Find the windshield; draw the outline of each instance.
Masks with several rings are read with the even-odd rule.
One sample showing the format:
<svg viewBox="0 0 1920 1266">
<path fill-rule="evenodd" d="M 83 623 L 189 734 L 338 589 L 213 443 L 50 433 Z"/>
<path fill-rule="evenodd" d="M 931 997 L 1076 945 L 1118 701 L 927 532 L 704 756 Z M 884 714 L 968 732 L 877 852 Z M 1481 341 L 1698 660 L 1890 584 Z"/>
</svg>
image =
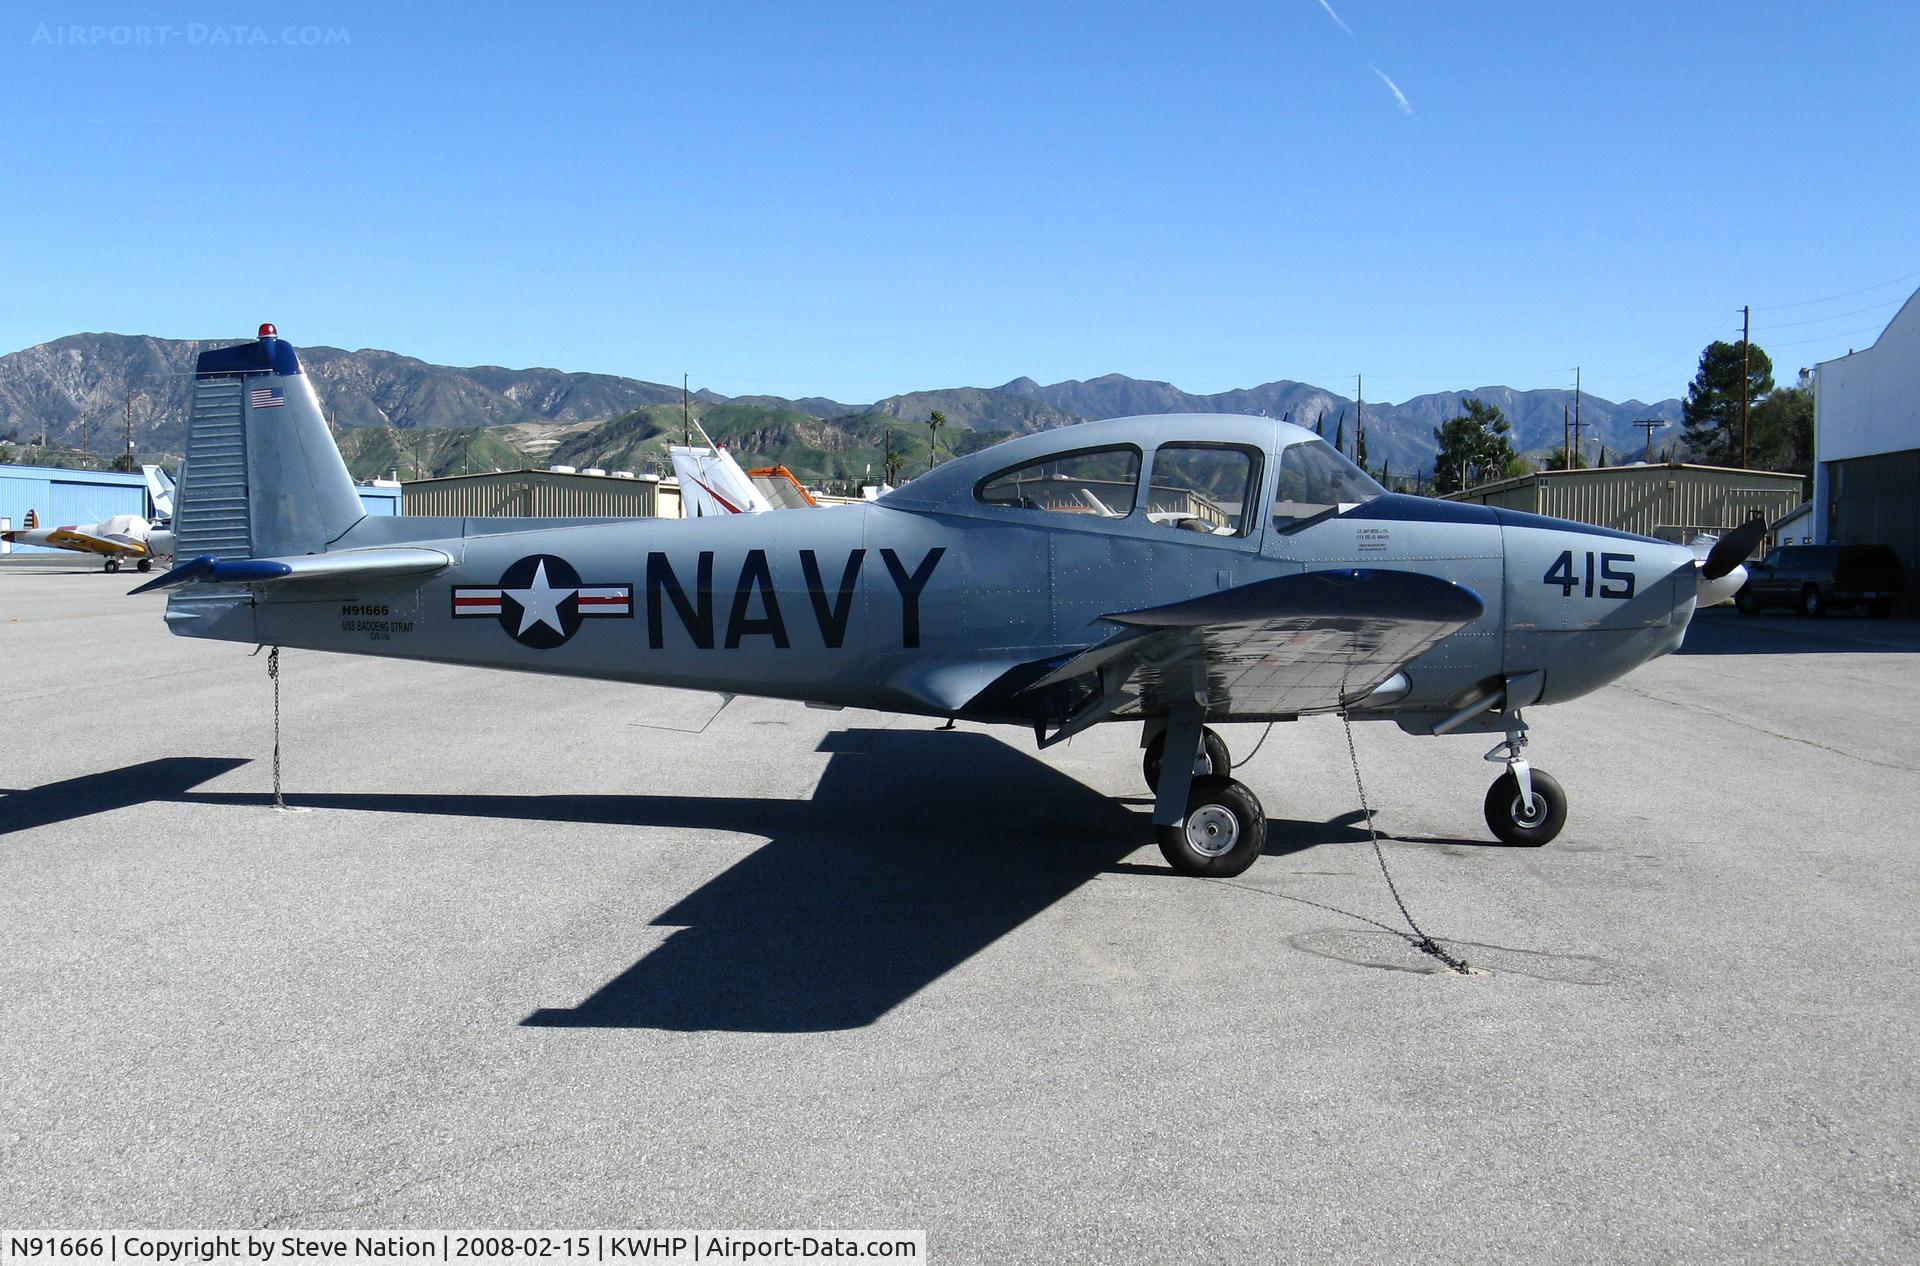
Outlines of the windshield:
<svg viewBox="0 0 1920 1266">
<path fill-rule="evenodd" d="M 1316 439 L 1291 445 L 1282 453 L 1280 475 L 1273 511 L 1274 525 L 1282 526 L 1317 515 L 1344 504 L 1360 503 L 1385 493 L 1383 488 L 1324 440 Z"/>
</svg>

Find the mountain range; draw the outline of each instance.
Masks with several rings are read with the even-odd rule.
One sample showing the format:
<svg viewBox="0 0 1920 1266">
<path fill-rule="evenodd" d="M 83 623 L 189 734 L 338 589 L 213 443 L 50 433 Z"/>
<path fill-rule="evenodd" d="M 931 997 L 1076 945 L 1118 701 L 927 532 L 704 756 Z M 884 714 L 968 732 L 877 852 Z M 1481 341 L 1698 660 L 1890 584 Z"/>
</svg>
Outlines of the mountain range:
<svg viewBox="0 0 1920 1266">
<path fill-rule="evenodd" d="M 654 463 L 682 430 L 680 388 L 615 375 L 492 366 L 446 367 L 385 350 L 307 346 L 300 353 L 355 474 L 459 471 L 546 460 L 638 469 Z M 1025 376 L 997 386 L 918 390 L 858 406 L 822 398 L 728 397 L 702 389 L 690 404 L 703 427 L 752 462 L 783 462 L 807 478 L 851 480 L 878 476 L 890 445 L 910 474 L 928 456 L 927 418 L 939 409 L 950 424 L 938 439 L 942 452 L 965 452 L 1006 437 L 1097 418 L 1152 413 L 1262 413 L 1345 433 L 1350 451 L 1359 407 L 1354 400 L 1310 384 L 1285 380 L 1209 395 L 1190 394 L 1168 383 L 1114 375 L 1043 385 Z M 200 351 L 233 342 L 87 332 L 0 356 L 0 442 L 85 446 L 97 454 L 122 452 L 130 420 L 134 444 L 144 456 L 175 455 L 183 449 L 194 361 Z M 1364 405 L 1369 464 L 1406 475 L 1431 468 L 1435 431 L 1473 396 L 1500 407 L 1513 424 L 1515 447 L 1536 454 L 1560 445 L 1573 391 L 1492 386 Z M 1621 457 L 1635 455 L 1645 442 L 1636 420 L 1654 417 L 1672 424 L 1661 443 L 1678 436 L 1679 400 L 1610 402 L 1583 392 L 1579 404 L 1588 442 Z"/>
</svg>

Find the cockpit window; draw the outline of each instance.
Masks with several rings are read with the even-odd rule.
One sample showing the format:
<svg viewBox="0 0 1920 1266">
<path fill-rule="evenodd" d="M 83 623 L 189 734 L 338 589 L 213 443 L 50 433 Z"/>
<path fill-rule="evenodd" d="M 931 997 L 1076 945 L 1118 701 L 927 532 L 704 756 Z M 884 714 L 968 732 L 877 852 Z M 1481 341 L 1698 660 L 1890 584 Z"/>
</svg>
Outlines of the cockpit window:
<svg viewBox="0 0 1920 1266">
<path fill-rule="evenodd" d="M 1141 461 L 1140 451 L 1130 445 L 1057 455 L 989 477 L 976 487 L 976 498 L 985 504 L 1114 518 L 1125 518 L 1133 509 Z"/>
<path fill-rule="evenodd" d="M 1363 502 L 1384 494 L 1383 488 L 1324 440 L 1316 439 L 1295 444 L 1285 449 L 1281 456 L 1280 476 L 1273 511 L 1274 524 L 1279 527 L 1320 514 L 1344 504 Z"/>
<path fill-rule="evenodd" d="M 1256 516 L 1249 512 L 1248 500 L 1255 486 L 1255 460 L 1249 451 L 1236 448 L 1199 444 L 1162 446 L 1156 451 L 1147 493 L 1149 521 L 1168 528 L 1222 536 L 1241 536 L 1250 530 Z"/>
</svg>

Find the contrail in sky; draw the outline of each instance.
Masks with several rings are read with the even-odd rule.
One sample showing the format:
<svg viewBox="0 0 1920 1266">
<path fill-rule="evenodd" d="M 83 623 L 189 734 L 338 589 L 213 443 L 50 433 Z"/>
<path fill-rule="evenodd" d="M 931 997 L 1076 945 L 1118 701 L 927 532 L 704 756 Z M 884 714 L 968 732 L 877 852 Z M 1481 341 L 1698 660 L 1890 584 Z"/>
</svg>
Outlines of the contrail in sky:
<svg viewBox="0 0 1920 1266">
<path fill-rule="evenodd" d="M 1408 115 L 1414 115 L 1414 109 L 1406 96 L 1390 77 L 1376 66 L 1369 64 L 1369 68 L 1379 77 L 1390 91 L 1402 110 Z"/>
<path fill-rule="evenodd" d="M 1350 28 L 1332 7 L 1328 0 L 1318 0 L 1319 4 L 1334 21 L 1350 36 L 1354 34 Z"/>
</svg>

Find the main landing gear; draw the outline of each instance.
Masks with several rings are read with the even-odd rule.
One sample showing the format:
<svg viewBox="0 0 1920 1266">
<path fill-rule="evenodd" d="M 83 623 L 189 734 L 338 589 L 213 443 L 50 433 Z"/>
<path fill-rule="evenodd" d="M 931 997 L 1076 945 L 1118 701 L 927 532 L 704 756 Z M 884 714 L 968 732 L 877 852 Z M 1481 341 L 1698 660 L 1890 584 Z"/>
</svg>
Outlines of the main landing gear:
<svg viewBox="0 0 1920 1266">
<path fill-rule="evenodd" d="M 1224 740 L 1203 724 L 1204 713 L 1195 710 L 1187 715 L 1171 717 L 1168 727 L 1148 740 L 1143 770 L 1156 794 L 1154 821 L 1158 844 L 1169 865 L 1179 874 L 1229 878 L 1244 873 L 1263 852 L 1266 829 L 1265 811 L 1251 789 L 1229 777 L 1232 762 Z M 1192 753 L 1182 761 L 1180 753 Z"/>
<path fill-rule="evenodd" d="M 1533 770 L 1523 754 L 1527 741 L 1524 726 L 1515 713 L 1507 740 L 1487 753 L 1486 760 L 1506 763 L 1508 768 L 1489 788 L 1483 804 L 1484 819 L 1495 836 L 1511 846 L 1540 847 L 1555 838 L 1564 825 L 1567 814 L 1567 799 L 1557 780 L 1543 771 Z"/>
<path fill-rule="evenodd" d="M 109 573 L 119 572 L 121 565 L 118 558 L 109 556 L 104 560 L 104 570 Z"/>
</svg>

